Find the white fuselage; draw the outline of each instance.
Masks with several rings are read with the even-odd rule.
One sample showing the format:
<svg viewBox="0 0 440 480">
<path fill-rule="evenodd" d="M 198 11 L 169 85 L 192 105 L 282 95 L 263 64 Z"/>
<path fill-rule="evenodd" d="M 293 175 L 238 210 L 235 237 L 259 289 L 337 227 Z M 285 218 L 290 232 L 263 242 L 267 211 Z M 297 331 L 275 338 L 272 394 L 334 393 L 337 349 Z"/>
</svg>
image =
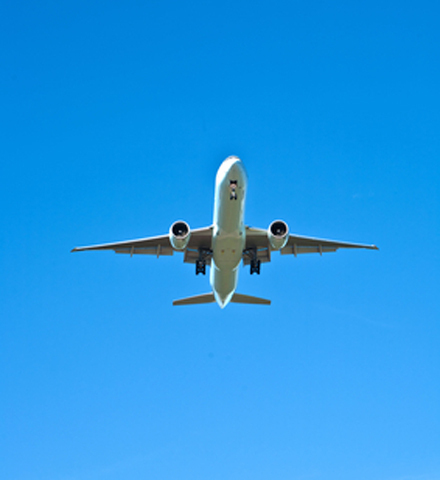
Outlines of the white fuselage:
<svg viewBox="0 0 440 480">
<path fill-rule="evenodd" d="M 224 161 L 217 172 L 215 190 L 212 248 L 213 254 L 211 264 L 210 281 L 216 301 L 222 308 L 226 306 L 233 296 L 237 286 L 238 278 L 238 271 L 245 245 L 245 231 L 244 220 L 245 198 L 247 187 L 247 174 L 239 157 L 231 156 Z"/>
</svg>

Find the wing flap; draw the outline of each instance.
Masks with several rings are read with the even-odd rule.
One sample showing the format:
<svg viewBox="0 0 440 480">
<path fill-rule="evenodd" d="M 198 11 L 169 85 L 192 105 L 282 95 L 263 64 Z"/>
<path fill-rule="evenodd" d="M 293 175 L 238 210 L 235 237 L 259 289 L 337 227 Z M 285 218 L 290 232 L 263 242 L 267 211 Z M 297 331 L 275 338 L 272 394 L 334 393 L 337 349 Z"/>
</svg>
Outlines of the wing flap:
<svg viewBox="0 0 440 480">
<path fill-rule="evenodd" d="M 287 246 L 280 250 L 281 255 L 292 254 L 294 255 L 312 253 L 318 253 L 322 254 L 323 253 L 336 252 L 339 247 L 319 246 L 302 246 L 295 245 L 291 246 Z"/>
<path fill-rule="evenodd" d="M 172 256 L 174 252 L 172 247 L 162 247 L 159 245 L 156 247 L 141 247 L 121 248 L 114 248 L 115 253 L 120 254 L 127 254 L 134 255 L 132 254 L 150 255 L 154 255 L 158 257 L 161 256 Z"/>
</svg>

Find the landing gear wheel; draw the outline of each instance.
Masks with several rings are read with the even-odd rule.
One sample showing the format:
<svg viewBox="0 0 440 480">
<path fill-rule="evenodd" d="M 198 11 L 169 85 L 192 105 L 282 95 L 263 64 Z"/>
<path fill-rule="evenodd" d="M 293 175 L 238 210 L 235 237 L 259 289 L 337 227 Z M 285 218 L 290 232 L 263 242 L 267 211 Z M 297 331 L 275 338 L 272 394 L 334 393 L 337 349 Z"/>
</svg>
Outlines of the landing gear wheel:
<svg viewBox="0 0 440 480">
<path fill-rule="evenodd" d="M 251 275 L 255 273 L 259 275 L 260 273 L 260 269 L 261 261 L 257 259 L 255 259 L 251 261 L 250 266 L 250 273 Z"/>
<path fill-rule="evenodd" d="M 204 275 L 206 274 L 206 262 L 203 260 L 197 260 L 196 263 L 196 275 L 200 274 L 200 273 Z"/>
</svg>

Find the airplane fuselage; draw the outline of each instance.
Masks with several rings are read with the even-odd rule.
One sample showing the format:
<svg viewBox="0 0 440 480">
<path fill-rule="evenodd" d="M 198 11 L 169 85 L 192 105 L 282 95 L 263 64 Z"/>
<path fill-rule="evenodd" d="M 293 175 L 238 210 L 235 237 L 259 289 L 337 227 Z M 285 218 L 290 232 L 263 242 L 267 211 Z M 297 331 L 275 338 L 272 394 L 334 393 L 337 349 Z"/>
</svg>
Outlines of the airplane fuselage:
<svg viewBox="0 0 440 480">
<path fill-rule="evenodd" d="M 247 185 L 247 176 L 243 165 L 239 158 L 233 156 L 227 158 L 222 164 L 217 172 L 215 190 L 212 247 L 213 254 L 211 262 L 210 283 L 217 302 L 222 308 L 229 303 L 237 287 L 239 268 L 245 246 L 245 233 L 244 216 Z"/>
</svg>

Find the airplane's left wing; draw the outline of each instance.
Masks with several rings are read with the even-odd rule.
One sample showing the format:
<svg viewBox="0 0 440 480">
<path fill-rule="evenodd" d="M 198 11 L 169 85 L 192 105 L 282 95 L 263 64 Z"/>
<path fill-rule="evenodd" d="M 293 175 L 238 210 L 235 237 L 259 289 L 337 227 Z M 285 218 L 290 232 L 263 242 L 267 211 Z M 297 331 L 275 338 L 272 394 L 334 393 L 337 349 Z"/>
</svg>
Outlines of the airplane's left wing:
<svg viewBox="0 0 440 480">
<path fill-rule="evenodd" d="M 320 253 L 334 252 L 341 248 L 361 248 L 378 250 L 377 246 L 373 245 L 345 242 L 296 235 L 290 234 L 286 245 L 280 251 L 281 255 L 290 254 L 295 255 L 309 253 Z M 268 237 L 267 230 L 256 228 L 246 227 L 246 247 L 243 253 L 243 263 L 248 266 L 253 256 L 262 263 L 270 262 L 272 249 Z"/>
<path fill-rule="evenodd" d="M 169 235 L 156 236 L 118 242 L 73 248 L 72 252 L 96 250 L 112 250 L 116 253 L 135 255 L 133 254 L 155 255 L 158 257 L 164 255 L 173 255 L 174 250 L 170 242 Z M 188 244 L 184 250 L 185 254 L 185 262 L 192 263 L 191 259 L 187 260 L 187 257 L 191 257 L 191 252 L 198 252 L 200 248 L 204 248 L 209 251 L 211 247 L 212 227 L 203 228 L 191 230 L 191 235 Z"/>
<path fill-rule="evenodd" d="M 289 238 L 285 247 L 281 249 L 281 254 L 295 254 L 293 255 L 308 253 L 317 253 L 334 252 L 340 248 L 359 249 L 369 249 L 378 250 L 378 247 L 375 245 L 354 243 L 338 241 L 295 235 L 289 235 Z"/>
</svg>

